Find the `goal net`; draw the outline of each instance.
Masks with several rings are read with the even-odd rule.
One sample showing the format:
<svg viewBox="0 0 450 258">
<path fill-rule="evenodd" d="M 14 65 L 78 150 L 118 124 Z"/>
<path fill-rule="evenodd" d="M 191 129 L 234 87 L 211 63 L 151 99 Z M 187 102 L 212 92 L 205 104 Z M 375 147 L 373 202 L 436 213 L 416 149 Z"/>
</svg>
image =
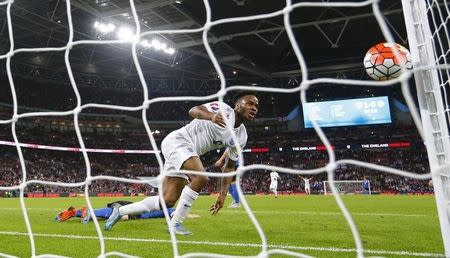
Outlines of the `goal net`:
<svg viewBox="0 0 450 258">
<path fill-rule="evenodd" d="M 448 2 L 431 0 L 421 1 L 414 1 L 402 0 L 409 43 L 412 54 L 413 65 L 415 66 L 414 73 L 421 117 L 423 126 L 421 135 L 427 150 L 433 182 L 445 251 L 446 257 L 450 256 L 450 221 L 449 212 L 450 198 L 449 163 L 450 159 L 449 154 L 450 143 L 448 130 L 450 121 L 449 96 L 447 92 L 450 86 L 450 33 L 449 26 L 450 8 Z"/>
<path fill-rule="evenodd" d="M 370 185 L 370 181 L 367 181 L 367 187 L 365 187 L 365 185 L 364 181 L 360 180 L 349 180 L 347 181 L 334 181 L 334 184 L 337 192 L 341 194 L 372 194 L 371 186 Z M 330 182 L 328 181 L 323 181 L 324 193 L 325 194 L 331 194 L 330 188 Z"/>
<path fill-rule="evenodd" d="M 412 56 L 420 110 L 420 116 L 410 89 L 410 83 L 413 73 L 407 71 L 397 79 L 382 82 L 374 81 L 328 78 L 312 79 L 291 25 L 290 16 L 295 10 L 307 7 L 356 8 L 366 7 L 370 8 L 387 42 L 394 43 L 393 34 L 380 11 L 379 2 L 374 0 L 345 2 L 329 1 L 293 3 L 287 0 L 283 8 L 273 12 L 250 16 L 212 20 L 210 4 L 207 0 L 203 1 L 206 13 L 206 20 L 197 28 L 193 29 L 149 31 L 142 32 L 141 23 L 133 0 L 129 2 L 131 13 L 130 17 L 134 22 L 136 31 L 126 39 L 116 40 L 86 40 L 74 41 L 74 23 L 72 19 L 71 0 L 65 0 L 69 32 L 69 36 L 66 46 L 58 48 L 15 48 L 11 7 L 18 1 L 2 0 L 0 6 L 5 7 L 10 46 L 8 52 L 0 54 L 0 60 L 5 60 L 8 80 L 11 88 L 13 103 L 13 114 L 10 119 L 0 120 L 0 124 L 10 125 L 20 162 L 22 176 L 19 184 L 12 186 L 0 186 L 0 191 L 19 191 L 21 207 L 25 221 L 32 257 L 38 257 L 33 230 L 33 226 L 30 222 L 24 196 L 24 192 L 28 185 L 35 184 L 69 187 L 85 187 L 85 198 L 90 211 L 94 214 L 89 194 L 90 183 L 101 180 L 118 181 L 128 183 L 139 183 L 150 182 L 162 188 L 161 180 L 164 175 L 162 158 L 148 122 L 146 114 L 150 105 L 158 102 L 223 100 L 226 95 L 238 90 L 250 90 L 264 92 L 300 94 L 301 103 L 308 103 L 306 95 L 310 87 L 320 84 L 327 84 L 353 86 L 390 87 L 400 83 L 410 111 L 419 132 L 427 148 L 432 174 L 420 174 L 352 159 L 337 160 L 332 146 L 326 135 L 316 122 L 312 120 L 312 126 L 326 149 L 328 156 L 326 165 L 312 169 L 298 169 L 258 164 L 250 164 L 244 163 L 241 146 L 236 145 L 239 152 L 239 166 L 236 172 L 231 173 L 226 176 L 236 176 L 238 183 L 244 174 L 253 170 L 270 171 L 302 175 L 316 175 L 321 173 L 327 176 L 326 191 L 332 194 L 352 234 L 357 256 L 364 257 L 364 248 L 357 225 L 345 205 L 340 195 L 344 188 L 354 192 L 359 191 L 356 185 L 363 183 L 350 183 L 335 181 L 335 170 L 340 164 L 352 165 L 377 170 L 378 173 L 387 173 L 422 180 L 428 180 L 433 177 L 446 257 L 450 257 L 450 224 L 449 215 L 450 191 L 448 166 L 449 162 L 448 151 L 449 145 L 448 122 L 450 115 L 448 102 L 450 42 L 448 23 L 450 15 L 448 0 L 402 0 L 408 34 L 409 46 Z M 208 33 L 214 26 L 267 19 L 275 17 L 283 17 L 285 31 L 300 66 L 299 85 L 291 88 L 263 87 L 248 85 L 228 85 L 227 79 L 217 58 L 208 41 Z M 87 108 L 100 108 L 127 111 L 142 111 L 142 121 L 161 171 L 161 175 L 146 181 L 134 179 L 106 176 L 92 176 L 89 157 L 79 125 L 79 114 Z M 203 45 L 220 79 L 220 90 L 214 94 L 206 96 L 174 96 L 149 99 L 147 83 L 138 58 L 137 49 L 140 39 L 145 36 L 160 34 L 189 34 L 202 33 Z M 58 117 L 73 114 L 73 122 L 79 144 L 86 166 L 86 175 L 80 182 L 75 183 L 34 180 L 28 177 L 21 144 L 16 134 L 16 125 L 20 119 L 33 117 L 48 116 Z M 73 47 L 92 45 L 97 46 L 109 44 L 128 44 L 132 51 L 132 59 L 142 87 L 143 101 L 141 105 L 134 107 L 90 103 L 83 106 L 69 58 L 70 53 Z M 73 110 L 62 112 L 29 112 L 19 114 L 14 81 L 11 66 L 11 61 L 14 55 L 25 52 L 63 52 L 66 68 L 77 104 Z M 247 202 L 239 184 L 237 188 L 242 203 L 260 238 L 260 249 L 252 256 L 263 257 L 276 254 L 289 255 L 299 257 L 308 257 L 307 255 L 281 248 L 270 248 L 264 231 Z M 120 250 L 106 252 L 104 233 L 94 215 L 93 219 L 100 244 L 99 257 L 115 255 L 129 257 L 134 254 L 123 254 Z M 174 256 L 179 258 L 178 239 L 174 233 L 170 232 Z M 184 257 L 229 257 L 222 254 L 188 253 Z M 232 127 L 227 126 L 235 142 L 239 142 Z M 222 174 L 207 172 L 204 174 L 211 177 L 223 177 Z M 167 209 L 162 201 L 166 217 L 168 223 Z M 189 174 L 199 173 L 192 171 L 182 171 Z M 86 4 L 81 1 L 76 1 L 77 5 Z M 42 256 L 58 256 L 55 254 L 47 254 Z M 10 257 L 9 253 L 0 255 Z"/>
</svg>

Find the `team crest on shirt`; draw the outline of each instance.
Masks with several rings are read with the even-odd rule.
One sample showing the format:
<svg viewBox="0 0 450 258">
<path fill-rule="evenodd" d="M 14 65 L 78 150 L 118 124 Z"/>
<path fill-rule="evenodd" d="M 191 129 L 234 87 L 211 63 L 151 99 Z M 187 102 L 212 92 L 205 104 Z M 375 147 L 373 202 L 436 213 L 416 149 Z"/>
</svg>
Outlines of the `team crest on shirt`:
<svg viewBox="0 0 450 258">
<path fill-rule="evenodd" d="M 210 105 L 211 108 L 214 112 L 219 110 L 219 106 L 218 103 L 214 102 L 210 104 Z"/>
<path fill-rule="evenodd" d="M 234 146 L 234 140 L 232 138 L 229 143 L 231 145 L 229 146 Z"/>
<path fill-rule="evenodd" d="M 220 110 L 219 103 L 217 102 L 212 102 L 211 104 L 210 102 L 210 107 L 213 112 L 218 112 Z M 226 118 L 229 118 L 233 110 L 234 109 L 232 109 L 228 107 L 225 111 Z"/>
</svg>

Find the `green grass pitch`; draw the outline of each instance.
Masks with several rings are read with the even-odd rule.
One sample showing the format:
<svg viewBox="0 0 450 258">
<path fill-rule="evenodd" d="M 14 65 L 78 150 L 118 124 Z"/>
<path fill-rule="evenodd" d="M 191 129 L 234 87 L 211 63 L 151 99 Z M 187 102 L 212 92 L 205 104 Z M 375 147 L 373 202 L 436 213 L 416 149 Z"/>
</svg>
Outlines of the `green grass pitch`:
<svg viewBox="0 0 450 258">
<path fill-rule="evenodd" d="M 365 256 L 404 257 L 443 256 L 443 247 L 435 203 L 433 196 L 378 196 L 349 195 L 342 196 L 358 227 L 365 250 Z M 281 196 L 277 198 L 270 196 L 247 196 L 248 202 L 261 225 L 267 238 L 269 249 L 283 249 L 318 257 L 356 257 L 355 247 L 350 229 L 338 208 L 333 196 Z M 216 216 L 209 215 L 209 206 L 214 203 L 215 197 L 201 196 L 194 205 L 192 213 L 200 214 L 200 218 L 186 219 L 185 226 L 194 232 L 194 236 L 178 236 L 180 255 L 192 252 L 234 255 L 259 255 L 261 241 L 256 230 L 244 209 L 224 209 Z M 77 218 L 58 224 L 52 220 L 57 213 L 70 205 L 81 206 L 84 202 L 84 198 L 56 198 L 54 199 L 25 199 L 36 245 L 36 254 L 54 254 L 72 257 L 97 257 L 100 253 L 100 245 L 93 222 L 87 225 L 81 224 Z M 105 242 L 106 252 L 117 251 L 141 257 L 173 257 L 172 247 L 164 219 L 149 219 L 119 222 L 111 231 L 103 231 L 104 221 L 100 222 Z M 18 199 L 0 199 L 0 253 L 21 257 L 31 257 L 30 244 Z M 95 208 L 99 208 L 118 198 L 90 198 Z M 125 198 L 136 201 L 141 198 Z M 282 255 L 275 255 L 271 257 L 287 257 Z M 231 201 L 228 197 L 226 205 Z"/>
</svg>

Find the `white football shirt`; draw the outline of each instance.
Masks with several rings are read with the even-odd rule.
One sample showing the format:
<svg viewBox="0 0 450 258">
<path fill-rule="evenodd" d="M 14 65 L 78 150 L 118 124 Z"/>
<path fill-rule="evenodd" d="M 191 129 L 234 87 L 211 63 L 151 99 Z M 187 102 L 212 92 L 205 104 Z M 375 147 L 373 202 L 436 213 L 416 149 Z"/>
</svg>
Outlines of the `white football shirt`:
<svg viewBox="0 0 450 258">
<path fill-rule="evenodd" d="M 309 178 L 305 178 L 304 180 L 305 186 L 309 186 L 310 184 L 310 179 Z"/>
<path fill-rule="evenodd" d="M 276 182 L 278 182 L 279 174 L 276 172 L 274 171 L 270 173 L 271 183 Z"/>
<path fill-rule="evenodd" d="M 195 150 L 198 155 L 201 155 L 212 150 L 228 147 L 229 151 L 229 158 L 235 162 L 238 158 L 238 153 L 230 133 L 226 127 L 222 127 L 209 120 L 195 119 L 181 129 L 186 131 L 190 139 L 193 143 Z M 217 101 L 203 104 L 210 112 L 219 113 L 219 108 L 221 108 L 225 114 L 229 122 L 234 126 L 236 118 L 234 109 L 225 103 Z M 246 129 L 243 123 L 238 127 L 233 129 L 239 141 L 240 147 L 244 148 L 247 142 L 248 137 Z"/>
</svg>

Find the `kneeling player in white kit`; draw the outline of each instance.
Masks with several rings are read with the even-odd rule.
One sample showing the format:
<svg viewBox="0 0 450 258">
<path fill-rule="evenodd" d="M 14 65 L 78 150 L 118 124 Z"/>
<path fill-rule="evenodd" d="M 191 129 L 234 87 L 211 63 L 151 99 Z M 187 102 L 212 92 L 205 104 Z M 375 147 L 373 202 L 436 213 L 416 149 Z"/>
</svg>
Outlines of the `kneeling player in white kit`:
<svg viewBox="0 0 450 258">
<path fill-rule="evenodd" d="M 194 171 L 205 171 L 199 156 L 212 150 L 227 147 L 229 158 L 223 172 L 231 172 L 235 170 L 235 164 L 238 158 L 236 146 L 225 124 L 225 120 L 219 112 L 220 107 L 233 127 L 241 148 L 245 146 L 248 137 L 244 123 L 253 120 L 258 110 L 259 102 L 254 93 L 242 92 L 236 97 L 234 109 L 222 102 L 212 102 L 191 108 L 189 114 L 193 119 L 190 123 L 166 136 L 161 145 L 161 149 L 165 159 L 164 170 L 169 171 L 189 170 Z M 193 203 L 197 198 L 200 192 L 208 183 L 208 177 L 203 175 L 191 175 L 179 173 L 166 176 L 163 182 L 163 194 L 165 203 L 169 207 L 173 207 L 178 200 L 178 204 L 169 225 L 169 229 L 180 235 L 191 235 L 192 233 L 184 228 L 183 222 L 190 210 Z M 146 212 L 161 209 L 159 196 L 152 196 L 141 201 L 128 205 L 115 208 L 105 226 L 105 230 L 110 230 L 120 219 L 124 215 Z M 215 203 L 210 210 L 214 216 L 223 206 L 232 177 L 225 177 L 223 186 Z"/>
<path fill-rule="evenodd" d="M 270 173 L 270 177 L 271 181 L 269 189 L 274 193 L 276 198 L 277 198 L 278 194 L 277 190 L 278 186 L 278 179 L 282 179 L 281 178 L 277 172 L 273 171 Z"/>
</svg>

